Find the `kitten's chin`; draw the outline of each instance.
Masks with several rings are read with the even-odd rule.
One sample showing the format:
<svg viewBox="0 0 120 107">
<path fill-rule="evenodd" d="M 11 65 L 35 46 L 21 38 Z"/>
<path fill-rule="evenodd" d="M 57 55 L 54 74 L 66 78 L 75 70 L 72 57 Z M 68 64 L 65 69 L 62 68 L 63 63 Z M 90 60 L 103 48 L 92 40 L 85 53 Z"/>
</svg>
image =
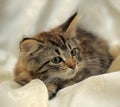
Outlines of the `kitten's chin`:
<svg viewBox="0 0 120 107">
<path fill-rule="evenodd" d="M 65 72 L 60 75 L 60 78 L 67 80 L 65 79 L 71 79 L 75 76 L 78 71 L 77 68 L 74 70 L 70 68 L 67 68 L 66 72 Z"/>
</svg>

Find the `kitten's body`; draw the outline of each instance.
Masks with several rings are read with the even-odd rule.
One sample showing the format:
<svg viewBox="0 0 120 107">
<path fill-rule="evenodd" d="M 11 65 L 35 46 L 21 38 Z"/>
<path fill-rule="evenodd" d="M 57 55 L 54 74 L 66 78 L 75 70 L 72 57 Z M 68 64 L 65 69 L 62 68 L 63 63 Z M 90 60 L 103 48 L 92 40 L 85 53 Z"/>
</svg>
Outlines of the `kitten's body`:
<svg viewBox="0 0 120 107">
<path fill-rule="evenodd" d="M 71 17 L 66 23 L 59 27 L 50 31 L 51 32 L 44 32 L 39 34 L 32 38 L 27 38 L 22 41 L 21 42 L 20 46 L 21 50 L 21 54 L 15 70 L 15 81 L 21 84 L 22 85 L 24 85 L 29 82 L 33 79 L 41 79 L 46 85 L 48 89 L 49 93 L 49 97 L 51 98 L 55 95 L 58 90 L 70 85 L 74 84 L 84 79 L 93 75 L 96 75 L 101 74 L 106 72 L 111 60 L 110 56 L 108 52 L 108 46 L 105 41 L 97 37 L 93 36 L 93 35 L 82 30 L 80 28 L 75 30 L 75 32 L 71 31 L 73 30 L 69 28 L 71 22 L 74 18 L 75 17 Z"/>
</svg>

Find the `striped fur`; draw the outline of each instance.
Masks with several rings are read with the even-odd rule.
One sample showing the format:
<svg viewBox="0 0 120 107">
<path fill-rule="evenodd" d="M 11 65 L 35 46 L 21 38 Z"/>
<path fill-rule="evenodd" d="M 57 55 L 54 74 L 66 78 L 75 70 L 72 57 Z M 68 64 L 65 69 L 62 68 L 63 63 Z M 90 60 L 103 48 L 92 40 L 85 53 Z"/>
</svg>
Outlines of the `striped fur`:
<svg viewBox="0 0 120 107">
<path fill-rule="evenodd" d="M 48 89 L 49 94 L 49 98 L 51 98 L 55 95 L 57 91 L 63 88 L 76 83 L 88 77 L 95 75 L 106 73 L 109 66 L 112 60 L 108 52 L 109 47 L 105 41 L 81 29 L 75 29 L 75 33 L 69 31 L 69 33 L 66 32 L 67 28 L 64 27 L 64 31 L 62 27 L 63 27 L 65 23 L 60 27 L 56 28 L 48 32 L 43 32 L 34 36 L 33 38 L 27 38 L 22 41 L 21 40 L 20 47 L 21 53 L 17 65 L 16 63 L 15 74 L 15 81 L 23 85 L 27 84 L 29 82 L 33 79 L 39 79 L 43 81 L 46 85 Z M 65 27 L 69 27 L 68 20 L 67 22 L 67 26 Z"/>
</svg>

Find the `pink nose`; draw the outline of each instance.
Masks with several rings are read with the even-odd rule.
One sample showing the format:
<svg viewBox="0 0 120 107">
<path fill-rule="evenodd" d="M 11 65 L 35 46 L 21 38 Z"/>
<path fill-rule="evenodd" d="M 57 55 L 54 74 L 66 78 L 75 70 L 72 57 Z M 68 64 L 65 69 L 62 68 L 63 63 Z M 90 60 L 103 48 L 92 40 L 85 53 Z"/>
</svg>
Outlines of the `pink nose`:
<svg viewBox="0 0 120 107">
<path fill-rule="evenodd" d="M 66 65 L 70 68 L 75 69 L 76 65 L 76 60 L 75 60 L 71 58 L 72 59 L 68 59 L 66 62 Z"/>
</svg>

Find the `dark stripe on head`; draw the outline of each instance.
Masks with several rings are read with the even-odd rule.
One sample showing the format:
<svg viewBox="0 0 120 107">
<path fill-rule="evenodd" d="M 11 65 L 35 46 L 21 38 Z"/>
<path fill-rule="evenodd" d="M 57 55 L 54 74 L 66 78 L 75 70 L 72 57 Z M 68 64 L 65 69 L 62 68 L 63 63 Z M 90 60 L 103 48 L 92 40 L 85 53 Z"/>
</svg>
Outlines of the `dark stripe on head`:
<svg viewBox="0 0 120 107">
<path fill-rule="evenodd" d="M 71 50 L 72 49 L 69 43 L 68 46 Z"/>
<path fill-rule="evenodd" d="M 54 40 L 49 40 L 52 44 L 57 46 L 64 50 L 67 48 L 65 39 L 64 38 L 62 35 L 56 35 L 56 40 L 52 39 Z"/>
<path fill-rule="evenodd" d="M 59 36 L 65 46 L 65 44 L 66 42 L 63 36 L 59 35 Z"/>
<path fill-rule="evenodd" d="M 63 36 L 59 35 L 59 37 L 63 43 L 63 47 L 62 45 L 63 49 L 67 49 L 66 42 Z"/>
<path fill-rule="evenodd" d="M 55 41 L 51 40 L 47 40 L 52 44 L 55 45 L 61 48 L 60 44 L 59 44 Z"/>
<path fill-rule="evenodd" d="M 55 51 L 59 56 L 60 54 L 60 53 L 58 49 L 55 49 Z"/>
</svg>

